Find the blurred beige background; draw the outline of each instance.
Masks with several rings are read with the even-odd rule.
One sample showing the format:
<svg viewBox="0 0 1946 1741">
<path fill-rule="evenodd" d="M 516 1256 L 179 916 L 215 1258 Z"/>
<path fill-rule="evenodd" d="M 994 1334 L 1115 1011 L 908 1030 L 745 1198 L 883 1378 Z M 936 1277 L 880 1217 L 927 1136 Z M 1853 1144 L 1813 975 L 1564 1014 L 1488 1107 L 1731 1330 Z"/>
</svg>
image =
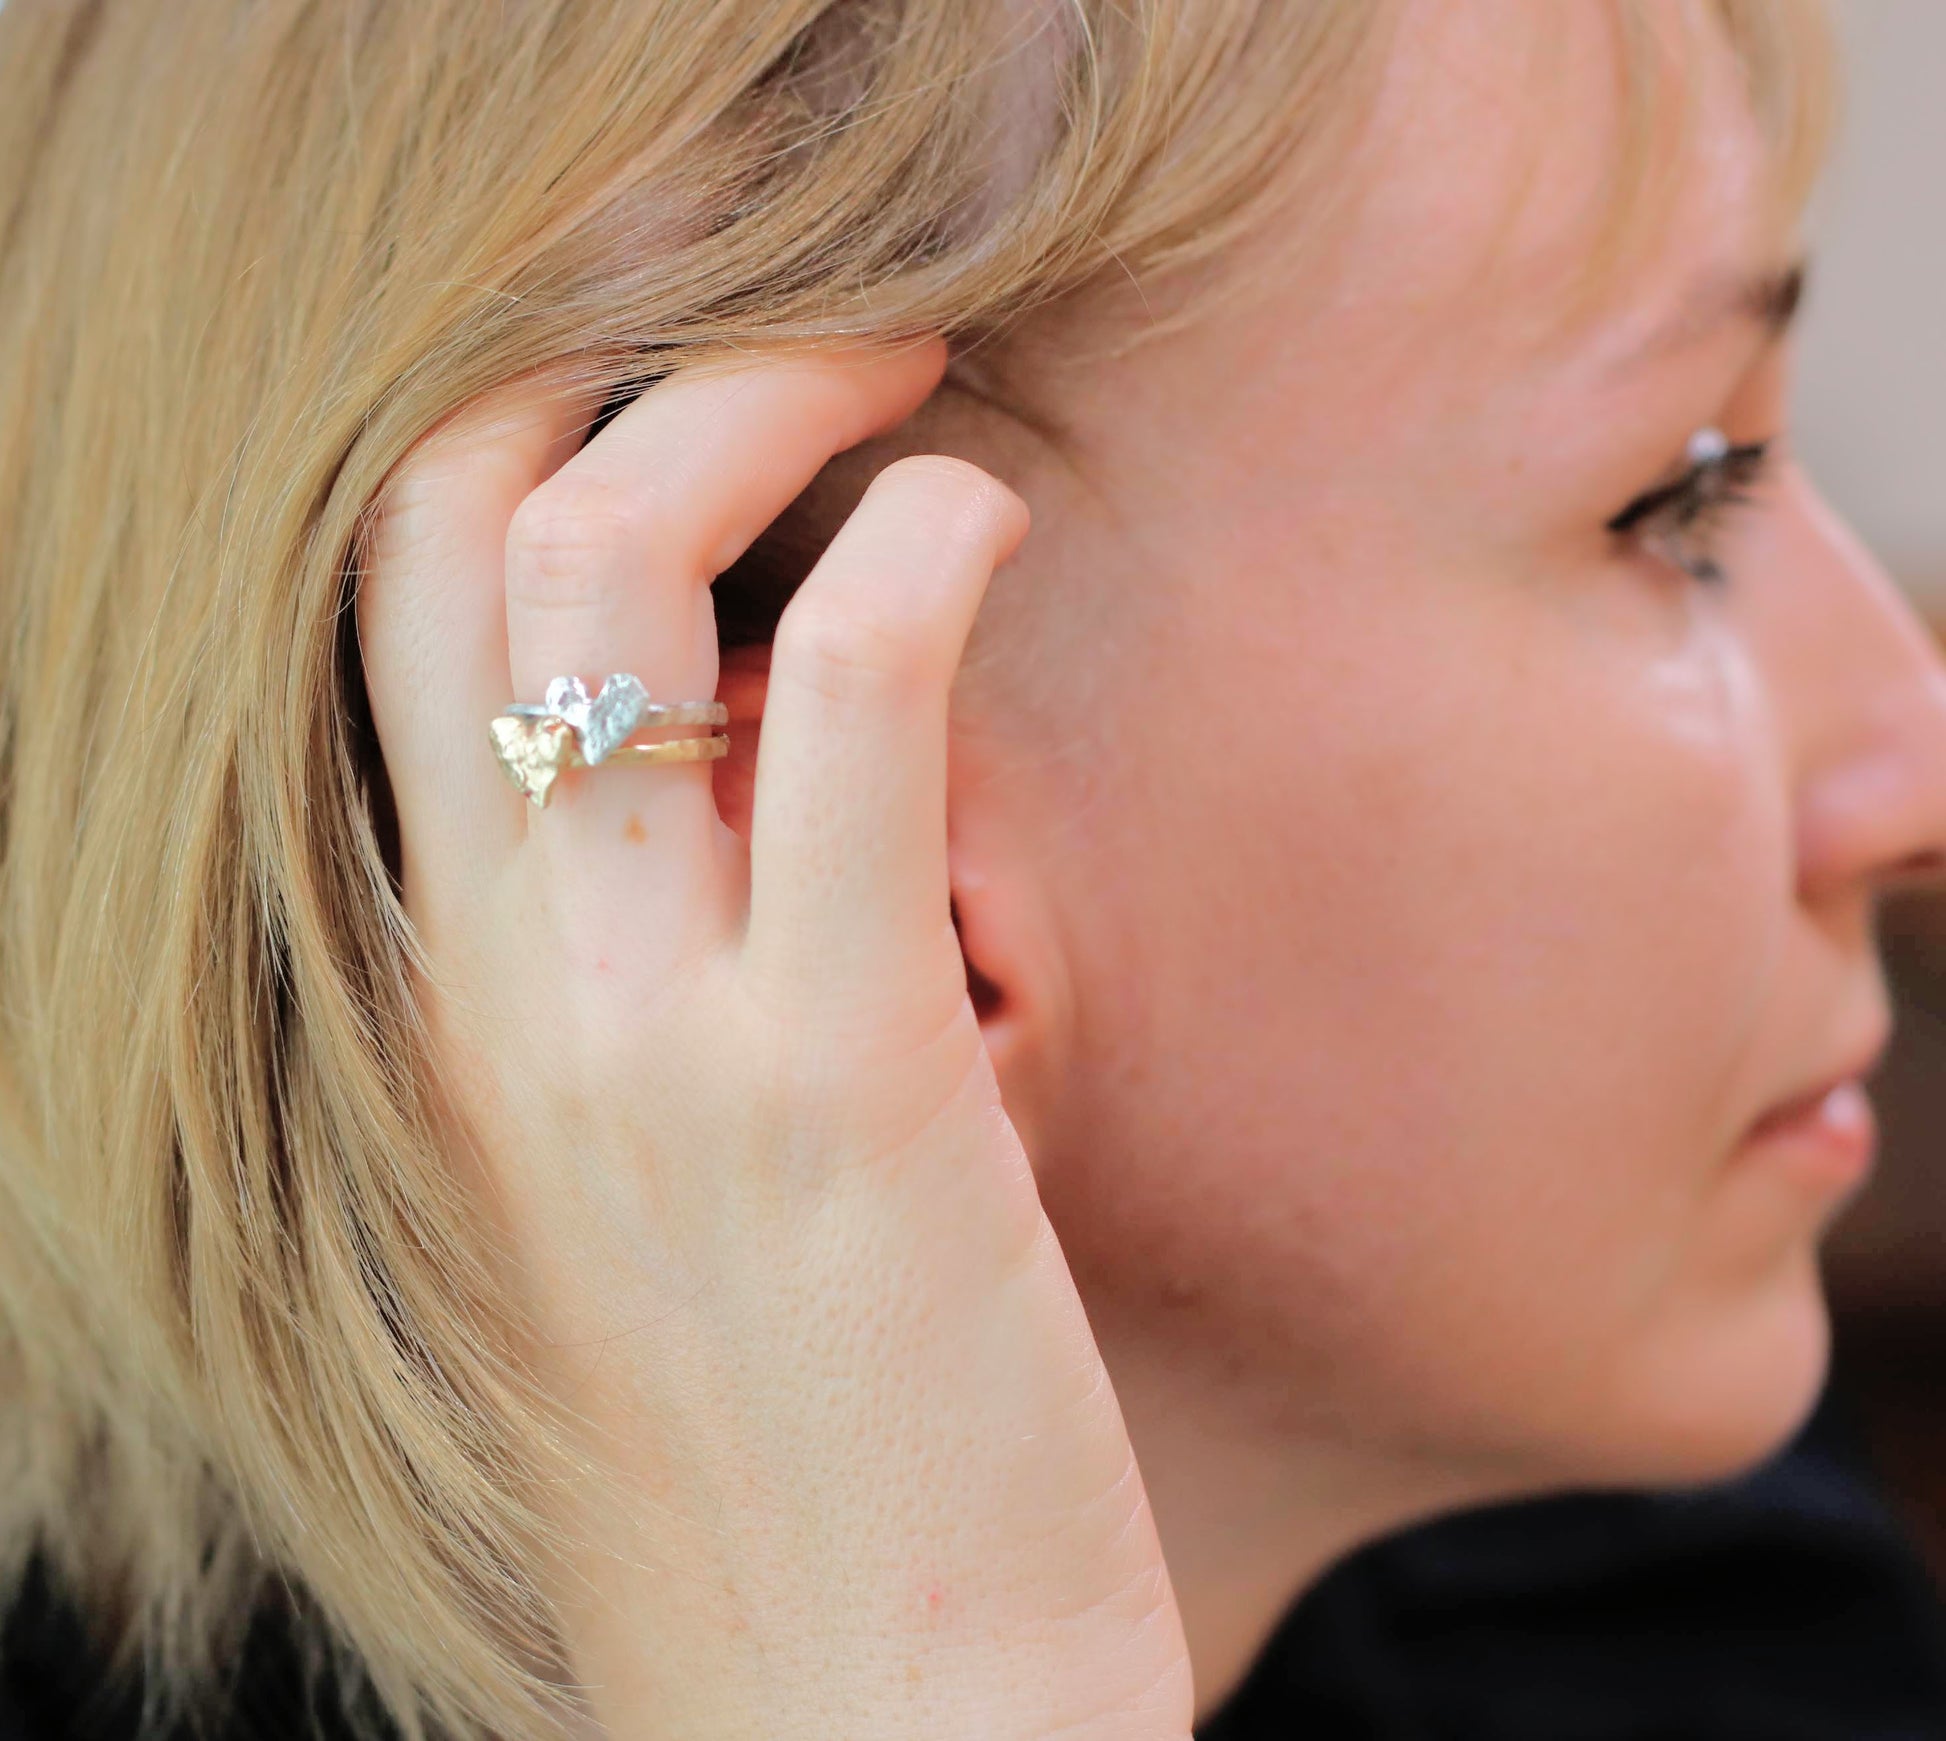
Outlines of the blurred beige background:
<svg viewBox="0 0 1946 1741">
<path fill-rule="evenodd" d="M 1814 284 L 1806 315 L 1798 398 L 1798 442 L 1826 489 L 1903 581 L 1946 615 L 1946 295 L 1946 0 L 1837 0 L 1847 62 L 1847 112 L 1840 146 L 1813 213 Z"/>
</svg>

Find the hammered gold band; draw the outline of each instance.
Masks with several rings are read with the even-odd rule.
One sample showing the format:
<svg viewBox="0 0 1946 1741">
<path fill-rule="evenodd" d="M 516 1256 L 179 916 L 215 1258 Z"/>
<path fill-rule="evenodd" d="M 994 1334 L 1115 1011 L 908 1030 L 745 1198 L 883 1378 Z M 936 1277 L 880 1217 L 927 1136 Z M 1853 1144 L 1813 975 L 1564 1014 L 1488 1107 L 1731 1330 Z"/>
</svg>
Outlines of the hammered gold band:
<svg viewBox="0 0 1946 1741">
<path fill-rule="evenodd" d="M 716 733 L 706 736 L 676 739 L 650 744 L 629 744 L 610 752 L 603 765 L 672 763 L 715 759 L 727 754 L 729 743 L 728 733 Z"/>
</svg>

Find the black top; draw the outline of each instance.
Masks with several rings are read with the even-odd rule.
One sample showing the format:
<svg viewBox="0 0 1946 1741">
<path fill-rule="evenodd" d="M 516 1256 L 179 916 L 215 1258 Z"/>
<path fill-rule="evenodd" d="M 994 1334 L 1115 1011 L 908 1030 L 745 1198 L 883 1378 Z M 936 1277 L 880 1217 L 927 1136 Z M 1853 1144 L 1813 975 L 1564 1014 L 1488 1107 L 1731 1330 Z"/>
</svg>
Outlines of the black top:
<svg viewBox="0 0 1946 1741">
<path fill-rule="evenodd" d="M 1532 1502 L 1466 1514 L 1393 1537 L 1349 1559 L 1292 1610 L 1236 1695 L 1196 1734 L 1204 1741 L 1559 1741 L 1946 1741 L 1946 1627 L 1934 1583 L 1872 1490 L 1829 1402 L 1786 1454 L 1743 1482 L 1681 1496 L 1609 1496 Z"/>
<path fill-rule="evenodd" d="M 1479 1511 L 1400 1535 L 1352 1557 L 1291 1611 L 1234 1697 L 1198 1734 L 1198 1741 L 1826 1741 L 1946 1741 L 1946 1634 L 1931 1582 L 1865 1482 L 1826 1411 L 1795 1447 L 1749 1480 L 1687 1496 L 1572 1498 Z M 0 1636 L 0 1741 L 136 1741 L 140 1688 L 107 1689 L 74 1619 L 37 1575 Z M 259 1619 L 239 1671 L 236 1712 L 219 1741 L 345 1741 L 332 1696 L 306 1673 L 286 1620 L 271 1612 Z"/>
</svg>

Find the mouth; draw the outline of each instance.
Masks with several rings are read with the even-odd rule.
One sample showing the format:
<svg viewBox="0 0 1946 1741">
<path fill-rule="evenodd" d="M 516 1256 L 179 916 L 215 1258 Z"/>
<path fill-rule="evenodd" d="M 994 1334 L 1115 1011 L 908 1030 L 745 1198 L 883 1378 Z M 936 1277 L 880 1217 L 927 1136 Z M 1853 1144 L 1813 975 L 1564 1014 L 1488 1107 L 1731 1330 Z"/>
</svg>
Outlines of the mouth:
<svg viewBox="0 0 1946 1741">
<path fill-rule="evenodd" d="M 1789 1158 L 1795 1170 L 1806 1171 L 1819 1183 L 1844 1188 L 1860 1183 L 1872 1166 L 1878 1143 L 1877 1119 L 1866 1083 L 1881 1064 L 1890 1034 L 1880 1029 L 1872 1044 L 1806 1089 L 1775 1105 L 1752 1125 L 1741 1147 Z"/>
</svg>

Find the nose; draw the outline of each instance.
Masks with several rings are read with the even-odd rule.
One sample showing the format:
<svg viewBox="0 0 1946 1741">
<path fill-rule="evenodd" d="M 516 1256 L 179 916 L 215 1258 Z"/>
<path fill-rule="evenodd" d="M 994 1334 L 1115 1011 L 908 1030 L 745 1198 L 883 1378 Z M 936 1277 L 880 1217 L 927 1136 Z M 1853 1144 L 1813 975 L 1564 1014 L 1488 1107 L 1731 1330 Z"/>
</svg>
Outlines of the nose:
<svg viewBox="0 0 1946 1741">
<path fill-rule="evenodd" d="M 1785 589 L 1799 601 L 1799 699 L 1798 874 L 1800 899 L 1811 905 L 1946 882 L 1946 664 L 1935 636 L 1888 575 L 1814 487 L 1799 473 L 1794 490 L 1791 564 L 1803 584 Z"/>
</svg>

